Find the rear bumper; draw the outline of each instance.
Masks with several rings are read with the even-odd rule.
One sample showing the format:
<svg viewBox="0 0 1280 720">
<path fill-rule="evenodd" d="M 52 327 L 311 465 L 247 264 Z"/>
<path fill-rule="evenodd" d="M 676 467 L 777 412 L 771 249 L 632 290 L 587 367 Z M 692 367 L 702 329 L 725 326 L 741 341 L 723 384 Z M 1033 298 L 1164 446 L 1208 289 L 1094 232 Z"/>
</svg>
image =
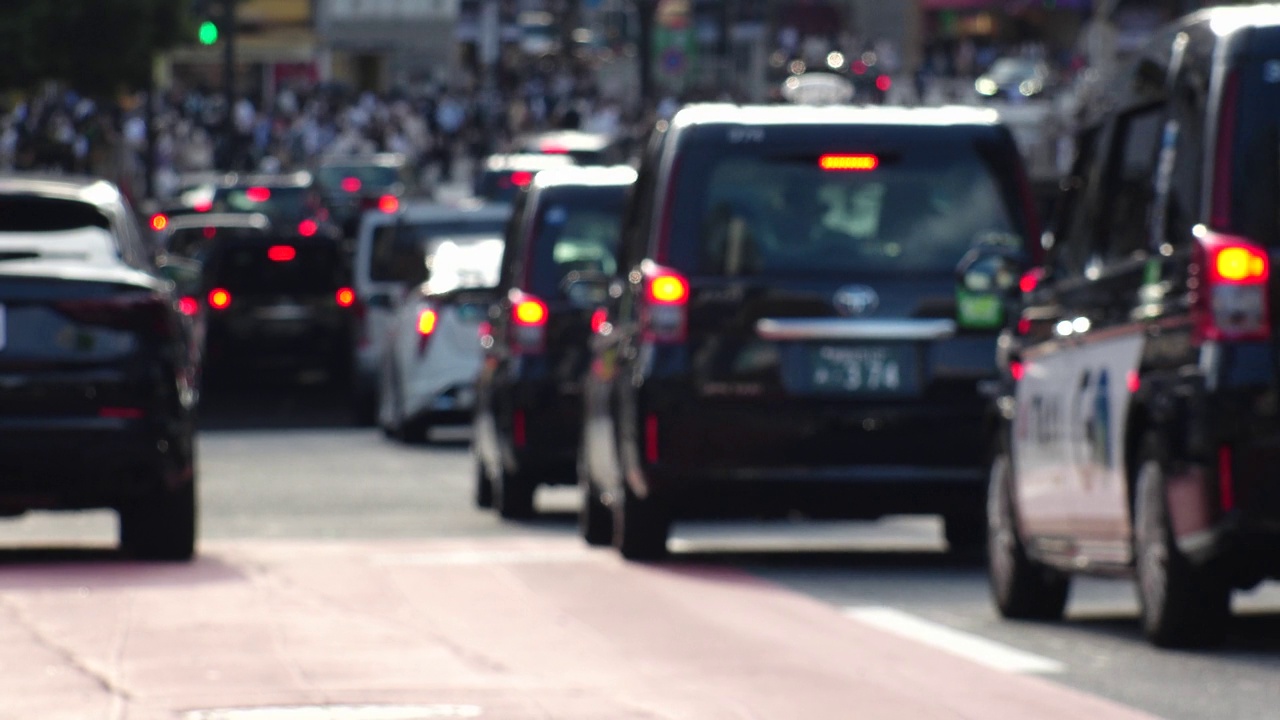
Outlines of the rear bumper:
<svg viewBox="0 0 1280 720">
<path fill-rule="evenodd" d="M 167 438 L 148 421 L 101 418 L 16 418 L 0 416 L 0 509 L 9 511 L 33 509 L 72 509 L 114 507 L 131 498 L 146 495 L 192 482 L 190 455 L 193 441 L 191 436 Z"/>
<path fill-rule="evenodd" d="M 985 500 L 987 472 L 981 467 L 859 466 L 714 470 L 693 474 L 673 472 L 659 465 L 646 467 L 645 473 L 655 497 L 671 511 L 674 517 L 697 519 L 748 517 L 783 517 L 796 513 L 815 518 L 840 519 L 872 519 L 891 514 L 945 514 L 953 512 L 980 513 Z"/>
<path fill-rule="evenodd" d="M 517 471 L 537 478 L 539 483 L 550 485 L 574 484 L 577 480 L 576 466 L 582 433 L 582 410 L 580 397 L 576 395 L 558 396 L 550 384 L 541 384 L 550 393 L 540 393 L 528 388 L 529 392 L 516 392 L 515 396 L 527 401 L 532 398 L 536 401 L 516 405 L 514 411 L 523 416 L 524 443 L 519 443 L 514 427 L 508 428 L 511 456 Z"/>
</svg>

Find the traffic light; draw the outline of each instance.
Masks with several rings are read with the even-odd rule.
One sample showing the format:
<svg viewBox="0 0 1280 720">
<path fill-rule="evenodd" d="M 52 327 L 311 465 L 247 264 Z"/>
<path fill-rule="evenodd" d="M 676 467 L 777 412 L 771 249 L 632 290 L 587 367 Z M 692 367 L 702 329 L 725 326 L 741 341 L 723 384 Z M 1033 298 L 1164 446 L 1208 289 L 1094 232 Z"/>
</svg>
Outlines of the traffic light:
<svg viewBox="0 0 1280 720">
<path fill-rule="evenodd" d="M 201 45 L 212 45 L 217 42 L 219 34 L 219 29 L 216 23 L 207 19 L 199 25 L 198 32 L 198 39 Z"/>
</svg>

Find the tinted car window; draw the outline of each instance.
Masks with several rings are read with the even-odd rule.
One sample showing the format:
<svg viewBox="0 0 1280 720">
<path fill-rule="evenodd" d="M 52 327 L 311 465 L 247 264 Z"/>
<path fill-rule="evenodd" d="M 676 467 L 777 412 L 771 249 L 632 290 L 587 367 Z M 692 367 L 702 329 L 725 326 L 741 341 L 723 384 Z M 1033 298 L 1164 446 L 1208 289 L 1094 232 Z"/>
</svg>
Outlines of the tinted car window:
<svg viewBox="0 0 1280 720">
<path fill-rule="evenodd" d="M 260 229 L 244 227 L 185 227 L 174 230 L 170 235 L 167 244 L 167 253 L 185 257 L 193 257 L 215 243 L 232 240 L 255 241 L 262 244 L 265 233 Z"/>
<path fill-rule="evenodd" d="M 1271 244 L 1280 243 L 1280 212 L 1276 200 L 1280 191 L 1280 51 L 1274 60 L 1258 60 L 1245 63 L 1239 67 L 1237 100 L 1238 108 L 1235 118 L 1231 189 L 1225 191 L 1230 199 L 1230 227 L 1220 229 L 1240 233 L 1256 241 Z M 1272 37 L 1280 46 L 1280 33 Z M 1231 110 L 1224 104 L 1224 115 Z"/>
<path fill-rule="evenodd" d="M 328 243 L 273 243 L 260 241 L 254 242 L 235 241 L 221 244 L 206 262 L 206 267 L 210 269 L 208 280 L 211 286 L 224 288 L 233 293 L 327 294 L 346 284 L 340 252 L 336 246 Z M 286 260 L 272 259 L 272 249 L 282 247 L 293 248 L 292 258 Z M 278 258 L 281 251 L 275 250 Z"/>
<path fill-rule="evenodd" d="M 625 193 L 624 187 L 577 192 L 571 196 L 562 196 L 545 203 L 539 208 L 532 255 L 531 292 L 548 297 L 558 293 L 562 281 L 569 272 L 597 272 L 613 275 L 617 269 L 615 258 Z"/>
<path fill-rule="evenodd" d="M 270 188 L 248 187 L 235 187 L 231 188 L 219 188 L 215 194 L 214 205 L 216 211 L 245 212 L 261 212 L 274 220 L 297 221 L 309 217 L 313 210 L 310 189 L 302 187 L 278 187 Z"/>
<path fill-rule="evenodd" d="M 317 170 L 317 181 L 325 187 L 340 188 L 349 192 L 369 191 L 389 187 L 401 181 L 400 173 L 396 167 L 368 165 L 360 166 L 329 166 Z M 358 181 L 353 183 L 351 179 Z"/>
<path fill-rule="evenodd" d="M 374 234 L 371 251 L 370 278 L 374 281 L 396 282 L 402 279 L 402 266 L 407 261 L 425 257 L 430 253 L 432 242 L 459 235 L 486 234 L 496 236 L 501 235 L 505 223 L 504 219 L 478 220 L 447 221 L 428 223 L 386 225 L 377 228 Z"/>
<path fill-rule="evenodd" d="M 34 197 L 8 196 L 0 198 L 0 231 L 19 232 L 42 232 L 68 230 L 86 227 L 96 227 L 111 230 L 110 219 L 92 204 L 74 200 Z"/>
<path fill-rule="evenodd" d="M 885 274 L 950 273 L 967 250 L 980 240 L 1022 245 L 1023 234 L 1005 175 L 975 140 L 932 130 L 898 142 L 852 143 L 841 137 L 822 139 L 823 132 L 806 131 L 817 140 L 792 137 L 753 146 L 704 142 L 693 145 L 683 157 L 675 191 L 675 215 L 670 227 L 672 260 L 679 268 L 705 274 L 822 273 L 872 272 Z M 837 153 L 874 155 L 875 169 L 833 171 L 820 166 L 820 156 Z"/>
</svg>

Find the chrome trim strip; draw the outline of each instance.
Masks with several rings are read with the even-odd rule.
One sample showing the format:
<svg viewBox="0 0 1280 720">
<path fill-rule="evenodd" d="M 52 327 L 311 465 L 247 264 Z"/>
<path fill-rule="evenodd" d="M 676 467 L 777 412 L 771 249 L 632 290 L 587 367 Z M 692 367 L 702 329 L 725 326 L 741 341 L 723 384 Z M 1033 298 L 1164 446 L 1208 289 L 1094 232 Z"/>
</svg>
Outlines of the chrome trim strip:
<svg viewBox="0 0 1280 720">
<path fill-rule="evenodd" d="M 756 323 L 757 334 L 765 340 L 939 340 L 953 337 L 957 331 L 957 325 L 953 319 L 877 319 L 813 318 L 781 319 L 763 318 Z"/>
</svg>

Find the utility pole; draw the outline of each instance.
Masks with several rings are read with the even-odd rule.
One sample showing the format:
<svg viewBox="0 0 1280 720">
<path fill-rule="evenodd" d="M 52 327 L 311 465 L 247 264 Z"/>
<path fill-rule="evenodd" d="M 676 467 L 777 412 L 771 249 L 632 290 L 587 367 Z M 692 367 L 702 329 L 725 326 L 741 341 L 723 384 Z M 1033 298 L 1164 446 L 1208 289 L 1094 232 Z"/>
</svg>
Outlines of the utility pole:
<svg viewBox="0 0 1280 720">
<path fill-rule="evenodd" d="M 236 142 L 236 129 L 234 113 L 236 98 L 235 82 L 236 78 L 235 53 L 235 39 L 237 34 L 236 21 L 235 0 L 222 0 L 223 6 L 222 24 L 224 48 L 223 75 L 225 106 L 223 135 L 224 145 L 221 169 L 230 171 L 234 169 L 232 163 L 235 158 Z"/>
</svg>

